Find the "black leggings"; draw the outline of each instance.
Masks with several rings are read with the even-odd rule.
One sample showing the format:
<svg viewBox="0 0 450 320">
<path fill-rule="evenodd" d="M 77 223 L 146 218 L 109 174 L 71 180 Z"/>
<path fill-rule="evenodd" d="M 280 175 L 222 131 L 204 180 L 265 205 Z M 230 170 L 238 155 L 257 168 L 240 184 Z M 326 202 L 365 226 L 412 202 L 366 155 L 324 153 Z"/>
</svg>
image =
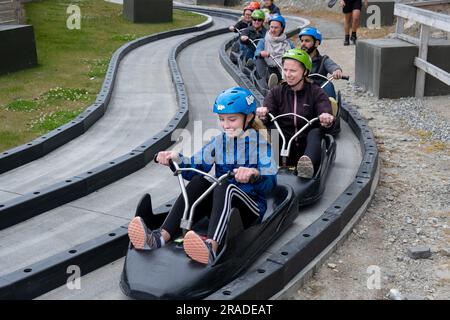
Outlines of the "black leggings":
<svg viewBox="0 0 450 320">
<path fill-rule="evenodd" d="M 243 191 L 234 185 L 224 181 L 222 184 L 217 186 L 195 209 L 193 223 L 200 221 L 199 220 L 207 215 L 210 218 L 207 237 L 218 242 L 220 244 L 226 231 L 230 213 L 232 208 L 238 208 L 245 229 L 255 223 L 259 218 L 259 209 L 257 203 L 253 200 Z M 177 199 L 173 207 L 161 227 L 167 231 L 172 237 L 177 234 L 183 214 L 185 205 L 184 199 L 181 194 Z M 186 190 L 190 207 L 212 184 L 201 176 L 196 176 L 186 185 Z"/>
<path fill-rule="evenodd" d="M 264 58 L 262 58 L 258 57 L 255 61 L 256 72 L 259 78 L 264 80 L 266 82 L 268 81 L 270 74 L 275 73 L 277 76 L 280 81 L 282 77 L 282 76 L 278 67 L 269 67 L 266 62 Z"/>
<path fill-rule="evenodd" d="M 307 155 L 311 159 L 314 166 L 315 173 L 320 165 L 321 159 L 321 142 L 323 135 L 322 131 L 318 128 L 313 128 L 308 132 L 307 137 L 298 138 L 292 142 L 291 146 L 290 155 L 287 160 L 287 166 L 296 166 L 299 159 L 302 155 Z M 291 137 L 287 137 L 286 140 L 288 141 Z"/>
</svg>

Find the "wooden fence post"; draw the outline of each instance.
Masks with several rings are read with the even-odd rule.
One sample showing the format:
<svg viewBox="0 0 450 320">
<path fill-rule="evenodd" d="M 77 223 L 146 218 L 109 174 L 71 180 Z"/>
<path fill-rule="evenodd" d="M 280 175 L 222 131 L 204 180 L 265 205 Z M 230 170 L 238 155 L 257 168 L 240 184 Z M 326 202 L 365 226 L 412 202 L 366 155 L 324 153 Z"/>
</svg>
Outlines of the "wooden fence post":
<svg viewBox="0 0 450 320">
<path fill-rule="evenodd" d="M 418 57 L 423 60 L 427 61 L 428 50 L 429 36 L 430 27 L 422 24 L 420 31 L 420 40 Z M 425 78 L 426 74 L 425 71 L 420 68 L 417 68 L 416 79 L 415 96 L 420 98 L 424 97 L 425 87 Z"/>
</svg>

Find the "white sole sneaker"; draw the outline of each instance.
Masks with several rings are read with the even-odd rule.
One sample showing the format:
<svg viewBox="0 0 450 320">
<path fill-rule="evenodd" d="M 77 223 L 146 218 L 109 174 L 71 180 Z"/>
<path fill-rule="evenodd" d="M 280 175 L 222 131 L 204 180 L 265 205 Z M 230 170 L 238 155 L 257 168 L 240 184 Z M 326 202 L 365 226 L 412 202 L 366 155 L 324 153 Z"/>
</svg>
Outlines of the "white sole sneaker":
<svg viewBox="0 0 450 320">
<path fill-rule="evenodd" d="M 276 74 L 275 73 L 271 73 L 273 74 L 270 74 L 268 81 L 268 86 L 269 90 L 270 90 L 277 85 L 279 80 Z"/>
<path fill-rule="evenodd" d="M 135 248 L 140 250 L 144 249 L 146 242 L 146 233 L 145 228 L 140 217 L 135 217 L 130 223 L 128 227 L 128 235 L 130 240 Z"/>
<path fill-rule="evenodd" d="M 193 260 L 206 265 L 210 263 L 211 258 L 215 259 L 215 254 L 211 252 L 211 250 L 206 243 L 198 234 L 193 231 L 188 231 L 184 237 L 184 242 L 183 246 L 186 254 Z M 213 255 L 213 257 L 210 256 Z"/>
<path fill-rule="evenodd" d="M 160 231 L 156 230 L 152 231 L 147 229 L 143 220 L 141 217 L 136 217 L 129 223 L 128 230 L 128 234 L 129 238 L 135 249 L 142 250 L 150 250 L 154 249 L 159 248 L 164 245 Z"/>
</svg>

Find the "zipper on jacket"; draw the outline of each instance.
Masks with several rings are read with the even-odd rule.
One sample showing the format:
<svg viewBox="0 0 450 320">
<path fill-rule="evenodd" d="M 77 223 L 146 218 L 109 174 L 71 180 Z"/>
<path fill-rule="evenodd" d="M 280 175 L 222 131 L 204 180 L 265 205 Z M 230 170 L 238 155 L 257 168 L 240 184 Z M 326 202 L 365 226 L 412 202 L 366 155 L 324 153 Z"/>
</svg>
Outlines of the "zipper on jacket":
<svg viewBox="0 0 450 320">
<path fill-rule="evenodd" d="M 294 114 L 297 114 L 297 98 L 296 91 L 294 91 Z M 297 128 L 297 118 L 298 117 L 294 116 L 294 119 L 295 133 L 293 134 L 297 133 L 298 129 Z"/>
</svg>

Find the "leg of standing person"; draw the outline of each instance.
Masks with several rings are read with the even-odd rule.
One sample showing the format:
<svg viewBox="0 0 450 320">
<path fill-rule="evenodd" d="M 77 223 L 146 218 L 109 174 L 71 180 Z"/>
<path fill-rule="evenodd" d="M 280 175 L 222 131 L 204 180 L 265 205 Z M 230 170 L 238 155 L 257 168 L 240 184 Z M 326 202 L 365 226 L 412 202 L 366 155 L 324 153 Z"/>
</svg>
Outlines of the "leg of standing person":
<svg viewBox="0 0 450 320">
<path fill-rule="evenodd" d="M 345 35 L 344 42 L 344 46 L 346 46 L 350 44 L 350 31 L 352 23 L 352 13 L 344 13 L 344 29 Z"/>
<path fill-rule="evenodd" d="M 356 44 L 357 38 L 357 31 L 359 27 L 360 22 L 360 18 L 362 6 L 362 0 L 356 0 L 353 5 L 352 12 L 352 32 L 350 40 L 351 40 L 353 44 Z"/>
<path fill-rule="evenodd" d="M 350 38 L 353 44 L 356 44 L 357 36 L 357 31 L 359 26 L 360 18 L 360 10 L 353 10 L 352 15 L 352 31 L 351 38 Z"/>
<path fill-rule="evenodd" d="M 352 16 L 353 0 L 340 0 L 340 5 L 342 8 L 344 16 L 344 34 L 345 32 L 344 46 L 346 46 L 350 44 L 350 33 Z"/>
</svg>

